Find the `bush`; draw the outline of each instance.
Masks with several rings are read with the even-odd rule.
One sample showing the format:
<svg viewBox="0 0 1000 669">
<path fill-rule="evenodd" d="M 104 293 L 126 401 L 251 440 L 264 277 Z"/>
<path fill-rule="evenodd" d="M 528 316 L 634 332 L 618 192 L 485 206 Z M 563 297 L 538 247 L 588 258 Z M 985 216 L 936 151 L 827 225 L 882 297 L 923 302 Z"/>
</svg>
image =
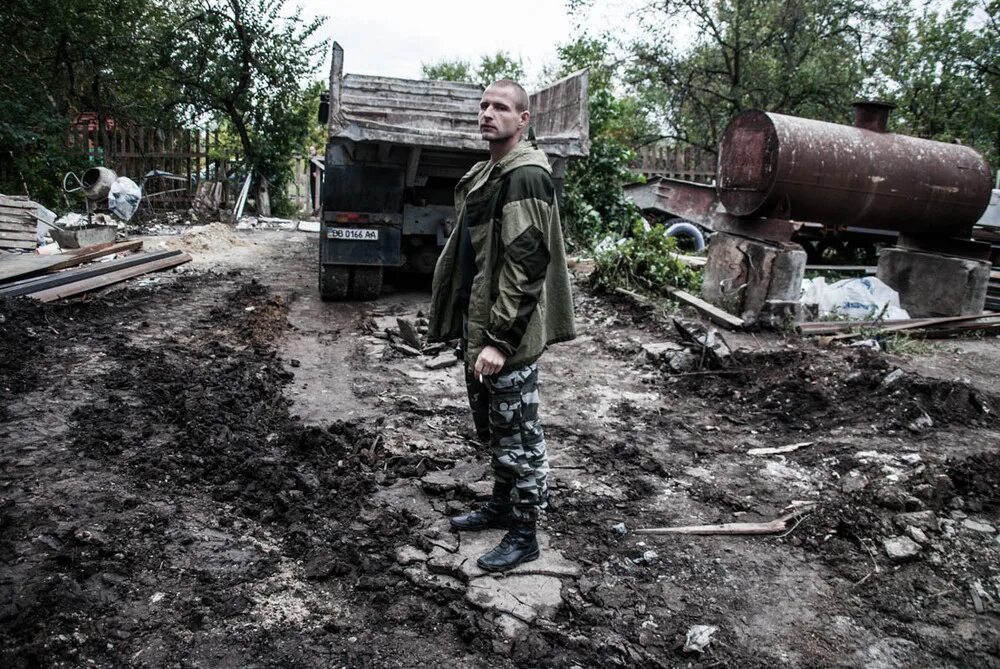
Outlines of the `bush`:
<svg viewBox="0 0 1000 669">
<path fill-rule="evenodd" d="M 595 248 L 595 269 L 590 278 L 595 287 L 612 291 L 616 286 L 659 294 L 668 286 L 697 292 L 701 283 L 701 274 L 681 261 L 677 256 L 678 250 L 675 238 L 665 236 L 665 228 L 660 225 L 650 226 L 645 220 L 634 224 L 631 237 L 617 237 L 609 234 Z"/>
</svg>

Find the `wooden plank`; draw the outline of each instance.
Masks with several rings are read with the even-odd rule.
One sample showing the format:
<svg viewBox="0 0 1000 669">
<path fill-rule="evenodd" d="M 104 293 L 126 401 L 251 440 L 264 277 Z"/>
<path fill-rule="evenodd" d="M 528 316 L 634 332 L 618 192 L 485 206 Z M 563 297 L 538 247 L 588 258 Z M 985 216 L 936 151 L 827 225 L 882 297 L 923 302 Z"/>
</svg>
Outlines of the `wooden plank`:
<svg viewBox="0 0 1000 669">
<path fill-rule="evenodd" d="M 708 318 L 713 322 L 723 327 L 730 329 L 741 329 L 745 326 L 745 322 L 740 318 L 729 313 L 687 292 L 671 287 L 667 287 L 666 291 L 668 295 L 681 302 L 693 307 Z"/>
<path fill-rule="evenodd" d="M 20 254 L 16 256 L 0 257 L 0 283 L 9 281 L 13 279 L 20 279 L 48 272 L 52 272 L 81 264 L 97 258 L 120 252 L 139 250 L 142 246 L 141 240 L 94 245 L 49 256 L 39 256 L 35 254 Z"/>
<path fill-rule="evenodd" d="M 0 240 L 31 241 L 35 241 L 36 233 L 34 230 L 26 231 L 20 230 L 16 231 L 4 230 L 0 227 Z"/>
<path fill-rule="evenodd" d="M 36 248 L 38 244 L 34 241 L 8 240 L 0 239 L 0 249 L 9 249 L 32 250 Z"/>
<path fill-rule="evenodd" d="M 0 217 L 0 230 L 11 232 L 34 232 L 36 229 L 36 224 L 34 221 L 30 222 L 25 222 L 17 221 L 19 222 L 4 221 L 2 217 Z"/>
<path fill-rule="evenodd" d="M 87 279 L 120 270 L 160 260 L 164 258 L 180 255 L 180 250 L 135 254 L 123 258 L 105 262 L 93 263 L 80 267 L 12 283 L 0 287 L 0 297 L 17 297 Z"/>
<path fill-rule="evenodd" d="M 897 332 L 927 328 L 942 325 L 949 325 L 991 318 L 1000 316 L 997 312 L 985 312 L 979 315 L 932 318 L 924 319 L 911 319 L 911 322 L 897 324 L 879 328 L 878 333 Z M 830 343 L 836 341 L 841 341 L 860 337 L 862 333 L 853 332 L 823 338 L 823 343 Z"/>
<path fill-rule="evenodd" d="M 172 268 L 191 261 L 192 257 L 188 254 L 182 252 L 181 254 L 109 273 L 57 287 L 29 294 L 31 298 L 44 302 L 49 302 L 79 295 L 122 282 L 128 279 L 145 274 Z"/>
</svg>

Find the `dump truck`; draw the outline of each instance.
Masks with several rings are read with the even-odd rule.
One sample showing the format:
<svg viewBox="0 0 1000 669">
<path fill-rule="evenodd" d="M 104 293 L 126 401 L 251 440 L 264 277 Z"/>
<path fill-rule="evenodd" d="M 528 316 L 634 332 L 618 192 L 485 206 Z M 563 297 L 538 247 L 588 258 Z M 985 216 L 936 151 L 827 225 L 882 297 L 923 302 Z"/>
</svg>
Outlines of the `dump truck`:
<svg viewBox="0 0 1000 669">
<path fill-rule="evenodd" d="M 478 106 L 484 88 L 476 84 L 343 74 L 344 50 L 334 42 L 328 96 L 320 105 L 320 120 L 328 124 L 322 203 L 319 261 L 319 293 L 324 300 L 372 299 L 380 293 L 386 267 L 422 274 L 432 273 L 438 256 L 456 221 L 453 199 L 456 183 L 475 163 L 488 158 L 488 146 L 478 131 Z M 578 71 L 530 95 L 531 123 L 530 132 L 551 162 L 556 192 L 560 194 L 569 159 L 586 156 L 589 150 L 588 70 Z"/>
</svg>

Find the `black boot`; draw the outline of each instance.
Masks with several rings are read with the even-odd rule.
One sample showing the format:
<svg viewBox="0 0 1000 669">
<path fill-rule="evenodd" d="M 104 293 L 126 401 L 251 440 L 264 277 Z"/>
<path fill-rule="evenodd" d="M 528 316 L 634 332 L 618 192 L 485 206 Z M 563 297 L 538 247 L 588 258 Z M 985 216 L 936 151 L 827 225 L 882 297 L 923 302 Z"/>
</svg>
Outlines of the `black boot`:
<svg viewBox="0 0 1000 669">
<path fill-rule="evenodd" d="M 505 571 L 523 563 L 538 559 L 540 552 L 536 536 L 536 524 L 534 514 L 530 514 L 528 518 L 517 518 L 511 528 L 503 538 L 499 545 L 478 559 L 477 564 L 482 569 L 493 572 Z"/>
<path fill-rule="evenodd" d="M 511 521 L 512 506 L 509 502 L 505 504 L 494 499 L 491 500 L 478 509 L 464 515 L 452 517 L 449 521 L 453 529 L 465 531 L 476 531 L 493 528 L 506 529 L 510 527 Z"/>
<path fill-rule="evenodd" d="M 513 506 L 511 502 L 512 485 L 505 482 L 494 482 L 492 497 L 484 506 L 467 514 L 450 518 L 451 525 L 455 530 L 476 531 L 492 528 L 507 529 L 511 526 Z"/>
</svg>

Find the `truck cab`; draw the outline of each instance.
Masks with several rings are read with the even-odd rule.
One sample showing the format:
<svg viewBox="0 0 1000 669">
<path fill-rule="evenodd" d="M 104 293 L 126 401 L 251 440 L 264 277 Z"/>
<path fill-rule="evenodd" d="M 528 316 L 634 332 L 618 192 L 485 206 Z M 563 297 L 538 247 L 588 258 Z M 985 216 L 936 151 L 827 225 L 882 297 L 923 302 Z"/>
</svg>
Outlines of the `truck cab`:
<svg viewBox="0 0 1000 669">
<path fill-rule="evenodd" d="M 432 274 L 438 256 L 456 221 L 453 199 L 456 182 L 477 162 L 488 159 L 488 148 L 478 130 L 478 104 L 484 89 L 477 84 L 403 79 L 343 73 L 344 49 L 334 42 L 328 102 L 320 108 L 329 129 L 323 182 L 319 262 L 319 291 L 323 300 L 373 299 L 380 294 L 385 267 L 423 274 Z M 560 194 L 568 159 L 586 156 L 589 150 L 588 72 L 584 69 L 530 95 L 531 128 L 539 147 L 549 156 L 556 188 Z"/>
</svg>

